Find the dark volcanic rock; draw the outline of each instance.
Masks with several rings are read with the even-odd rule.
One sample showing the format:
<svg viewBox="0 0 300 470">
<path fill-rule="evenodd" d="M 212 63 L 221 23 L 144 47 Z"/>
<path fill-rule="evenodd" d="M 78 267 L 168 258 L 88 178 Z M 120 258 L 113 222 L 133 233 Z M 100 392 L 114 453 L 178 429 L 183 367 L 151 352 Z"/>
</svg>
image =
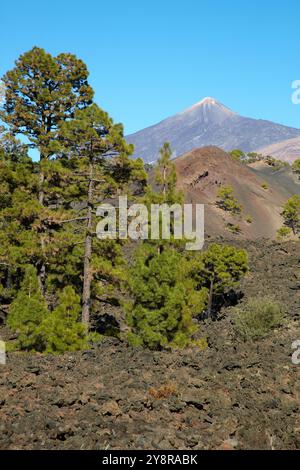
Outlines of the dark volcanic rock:
<svg viewBox="0 0 300 470">
<path fill-rule="evenodd" d="M 132 348 L 113 339 L 107 339 L 90 354 L 84 352 L 68 354 L 59 357 L 10 353 L 6 365 L 0 367 L 0 449 L 272 449 L 300 449 L 300 426 L 299 422 L 300 394 L 299 367 L 291 363 L 291 343 L 300 337 L 299 319 L 300 291 L 289 289 L 299 277 L 300 257 L 299 243 L 281 244 L 258 242 L 246 244 L 250 257 L 251 271 L 243 281 L 241 286 L 246 298 L 263 295 L 271 295 L 283 303 L 287 320 L 285 325 L 260 341 L 245 343 L 236 336 L 232 324 L 230 307 L 221 312 L 219 321 L 201 323 L 199 334 L 207 337 L 210 347 L 203 351 L 193 350 L 166 352 L 155 352 Z"/>
</svg>

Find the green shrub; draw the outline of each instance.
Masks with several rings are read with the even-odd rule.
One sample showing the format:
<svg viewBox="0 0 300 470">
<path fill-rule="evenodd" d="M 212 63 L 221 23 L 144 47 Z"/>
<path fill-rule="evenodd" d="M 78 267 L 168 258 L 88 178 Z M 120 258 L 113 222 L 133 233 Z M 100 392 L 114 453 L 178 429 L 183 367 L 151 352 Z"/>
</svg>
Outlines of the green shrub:
<svg viewBox="0 0 300 470">
<path fill-rule="evenodd" d="M 215 303 L 220 305 L 224 299 L 224 295 L 230 291 L 234 291 L 239 287 L 239 283 L 242 277 L 248 272 L 249 266 L 248 255 L 246 251 L 242 249 L 238 249 L 232 246 L 212 243 L 206 251 L 202 251 L 196 255 L 191 255 L 189 270 L 189 275 L 196 283 L 196 287 L 197 291 L 201 291 L 204 287 L 209 293 L 208 299 L 207 312 L 210 317 Z"/>
<path fill-rule="evenodd" d="M 295 173 L 299 175 L 299 179 L 300 177 L 300 158 L 298 158 L 298 159 L 294 161 L 292 165 L 292 169 Z"/>
<path fill-rule="evenodd" d="M 157 247 L 144 245 L 137 251 L 134 264 L 128 280 L 132 301 L 125 303 L 127 325 L 132 329 L 127 336 L 128 341 L 135 346 L 144 346 L 151 349 L 172 348 L 183 348 L 191 343 L 193 335 L 197 329 L 192 317 L 202 312 L 207 304 L 208 296 L 208 290 L 204 287 L 196 291 L 196 281 L 189 276 L 189 263 L 183 255 L 172 248 L 164 248 L 163 252 L 158 254 Z"/>
<path fill-rule="evenodd" d="M 295 235 L 300 232 L 300 196 L 298 195 L 293 195 L 292 197 L 288 199 L 283 208 L 283 211 L 281 215 L 282 215 L 284 220 L 284 224 L 288 227 L 292 229 L 294 235 Z"/>
<path fill-rule="evenodd" d="M 228 223 L 226 226 L 229 231 L 234 234 L 239 234 L 241 231 L 241 227 L 237 224 Z"/>
<path fill-rule="evenodd" d="M 238 333 L 247 340 L 262 337 L 266 335 L 274 328 L 282 324 L 284 318 L 281 306 L 280 304 L 265 296 L 264 298 L 250 299 L 241 306 L 235 309 L 234 324 Z"/>
<path fill-rule="evenodd" d="M 28 265 L 25 270 L 24 278 L 19 291 L 15 299 L 11 304 L 7 320 L 7 323 L 10 328 L 18 334 L 18 338 L 14 343 L 14 348 L 28 351 L 33 350 L 42 352 L 45 346 L 42 338 L 39 332 L 39 327 L 48 314 L 48 310 L 40 289 L 36 270 L 32 265 Z"/>
<path fill-rule="evenodd" d="M 45 346 L 45 352 L 57 354 L 67 351 L 74 351 L 86 348 L 88 348 L 86 326 L 78 322 L 81 310 L 80 299 L 71 286 L 66 286 L 59 296 L 59 301 L 58 305 L 53 312 L 49 313 L 38 329 L 39 336 L 43 338 L 43 342 Z"/>
<path fill-rule="evenodd" d="M 230 152 L 229 153 L 233 159 L 240 162 L 244 159 L 246 158 L 246 156 L 244 152 L 242 150 L 238 149 L 235 149 Z"/>
<path fill-rule="evenodd" d="M 234 196 L 234 192 L 233 187 L 228 185 L 229 186 L 221 186 L 218 191 L 217 194 L 217 206 L 226 211 L 230 212 L 234 214 L 240 214 L 242 210 L 242 207 Z"/>
<path fill-rule="evenodd" d="M 81 312 L 80 297 L 77 295 L 72 287 L 68 286 L 59 294 L 58 305 L 53 312 L 49 312 L 39 286 L 36 269 L 30 265 L 26 267 L 24 279 L 20 291 L 11 305 L 7 321 L 8 326 L 18 334 L 17 339 L 10 343 L 11 350 L 40 351 L 38 352 L 59 353 L 77 350 L 87 347 L 87 338 L 86 329 L 84 325 L 78 321 Z"/>
<path fill-rule="evenodd" d="M 267 164 L 272 167 L 273 167 L 274 171 L 277 171 L 283 168 L 289 167 L 289 163 L 276 159 L 271 156 L 267 156 L 264 160 L 266 164 Z"/>
<path fill-rule="evenodd" d="M 88 343 L 93 346 L 96 346 L 102 343 L 104 336 L 101 334 L 95 331 L 90 331 L 87 338 L 88 339 Z"/>
<path fill-rule="evenodd" d="M 292 234 L 292 229 L 288 227 L 284 226 L 277 230 L 277 239 L 280 241 L 284 240 Z"/>
</svg>

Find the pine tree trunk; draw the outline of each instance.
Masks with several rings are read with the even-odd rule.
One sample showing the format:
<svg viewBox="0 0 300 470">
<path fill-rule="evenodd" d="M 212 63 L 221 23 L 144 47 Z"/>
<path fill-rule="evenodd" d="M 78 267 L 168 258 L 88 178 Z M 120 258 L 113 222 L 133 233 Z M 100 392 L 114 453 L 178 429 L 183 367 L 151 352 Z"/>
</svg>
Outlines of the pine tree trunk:
<svg viewBox="0 0 300 470">
<path fill-rule="evenodd" d="M 39 189 L 38 198 L 39 202 L 43 207 L 44 203 L 44 186 L 45 176 L 43 171 L 41 169 L 39 177 Z M 41 156 L 41 162 L 42 160 L 43 156 L 42 158 Z"/>
<path fill-rule="evenodd" d="M 90 172 L 88 191 L 88 207 L 87 211 L 86 234 L 85 240 L 84 263 L 83 285 L 82 302 L 82 321 L 88 328 L 90 319 L 90 309 L 91 287 L 92 277 L 91 270 L 92 242 L 92 237 L 91 230 L 92 232 L 93 200 L 93 188 L 94 184 L 93 179 L 93 163 L 90 163 Z"/>
<path fill-rule="evenodd" d="M 9 266 L 8 266 L 7 270 L 6 283 L 6 288 L 9 290 L 12 286 L 12 279 L 11 270 Z"/>
<path fill-rule="evenodd" d="M 164 165 L 163 172 L 163 193 L 165 197 L 166 194 L 166 168 Z"/>
<path fill-rule="evenodd" d="M 44 261 L 42 259 L 42 261 L 39 267 L 38 268 L 38 279 L 40 288 L 43 295 L 45 294 L 45 290 L 46 274 L 46 266 Z M 42 257 L 45 250 L 45 245 L 43 237 L 43 235 L 41 235 L 41 243 Z"/>
<path fill-rule="evenodd" d="M 40 288 L 43 294 L 45 293 L 46 270 L 45 261 L 44 263 L 43 259 L 38 269 L 38 277 Z M 44 206 L 44 187 L 45 177 L 44 173 L 41 169 L 40 171 L 39 180 L 39 186 L 38 199 L 41 206 Z M 42 227 L 40 233 L 40 240 L 42 255 L 43 258 L 44 256 L 45 250 L 44 233 L 43 220 L 42 222 Z M 40 161 L 42 162 L 44 158 L 43 154 L 40 157 Z"/>
<path fill-rule="evenodd" d="M 213 294 L 214 283 L 214 279 L 212 277 L 210 284 L 209 296 L 208 307 L 208 317 L 211 317 L 212 310 Z"/>
</svg>

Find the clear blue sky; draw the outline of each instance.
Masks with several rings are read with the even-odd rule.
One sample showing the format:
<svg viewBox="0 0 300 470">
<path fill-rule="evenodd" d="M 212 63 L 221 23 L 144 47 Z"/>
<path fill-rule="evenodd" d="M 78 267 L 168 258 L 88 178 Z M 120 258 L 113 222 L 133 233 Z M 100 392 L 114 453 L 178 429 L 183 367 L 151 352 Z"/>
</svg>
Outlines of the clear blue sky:
<svg viewBox="0 0 300 470">
<path fill-rule="evenodd" d="M 193 104 L 206 96 L 213 96 L 234 110 L 250 117 L 263 118 L 300 128 L 300 107 L 291 103 L 291 82 L 300 78 L 300 0 L 111 0 L 53 0 L 49 2 L 40 0 L 6 1 L 1 3 L 0 20 L 0 75 L 13 66 L 15 58 L 35 45 L 42 47 L 53 54 L 61 52 L 73 52 L 86 62 L 90 71 L 90 81 L 96 92 L 96 102 L 111 114 L 114 119 L 124 123 L 127 134 L 152 124 Z"/>
</svg>

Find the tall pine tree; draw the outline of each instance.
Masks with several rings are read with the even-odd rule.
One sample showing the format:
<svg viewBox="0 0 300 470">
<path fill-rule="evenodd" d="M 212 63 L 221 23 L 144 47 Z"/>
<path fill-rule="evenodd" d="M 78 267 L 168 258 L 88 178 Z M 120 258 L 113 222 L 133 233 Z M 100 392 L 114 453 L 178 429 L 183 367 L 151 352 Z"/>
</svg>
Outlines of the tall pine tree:
<svg viewBox="0 0 300 470">
<path fill-rule="evenodd" d="M 96 221 L 95 215 L 96 205 L 123 193 L 128 194 L 130 183 L 139 187 L 145 183 L 146 177 L 141 161 L 135 161 L 128 158 L 133 150 L 132 146 L 127 144 L 123 136 L 123 127 L 119 124 L 114 124 L 109 115 L 95 104 L 85 109 L 77 111 L 73 120 L 63 123 L 60 128 L 65 154 L 78 159 L 80 171 L 76 172 L 83 183 L 84 198 L 87 206 L 83 210 L 84 216 L 76 217 L 85 220 L 83 266 L 82 311 L 82 320 L 88 327 L 90 320 L 91 296 L 92 281 L 102 269 L 104 279 L 116 272 L 114 264 L 121 256 L 121 252 L 115 240 L 97 241 L 95 237 Z"/>
<path fill-rule="evenodd" d="M 47 232 L 47 220 L 50 212 L 41 210 L 48 204 L 45 198 L 45 162 L 59 150 L 58 137 L 58 128 L 61 122 L 70 119 L 74 116 L 75 110 L 83 108 L 90 104 L 93 96 L 93 91 L 88 82 L 88 72 L 85 63 L 72 54 L 60 54 L 54 57 L 43 49 L 35 47 L 33 49 L 20 56 L 13 69 L 7 72 L 2 79 L 4 87 L 4 102 L 0 111 L 0 117 L 9 127 L 13 134 L 22 134 L 28 138 L 30 145 L 38 150 L 40 155 L 38 199 L 41 208 L 39 230 L 39 237 L 42 255 L 38 263 L 40 286 L 44 289 L 46 277 L 46 253 L 45 240 Z"/>
</svg>

